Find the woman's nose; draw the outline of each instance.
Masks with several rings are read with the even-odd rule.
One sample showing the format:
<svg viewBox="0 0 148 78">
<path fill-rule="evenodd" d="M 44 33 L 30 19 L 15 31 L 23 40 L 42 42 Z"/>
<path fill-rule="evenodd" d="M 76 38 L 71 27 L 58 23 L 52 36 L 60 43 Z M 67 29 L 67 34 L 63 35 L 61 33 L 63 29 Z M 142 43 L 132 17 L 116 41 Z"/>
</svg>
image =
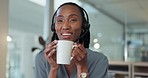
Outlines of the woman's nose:
<svg viewBox="0 0 148 78">
<path fill-rule="evenodd" d="M 62 27 L 63 30 L 69 30 L 71 28 L 68 22 L 65 22 Z"/>
</svg>

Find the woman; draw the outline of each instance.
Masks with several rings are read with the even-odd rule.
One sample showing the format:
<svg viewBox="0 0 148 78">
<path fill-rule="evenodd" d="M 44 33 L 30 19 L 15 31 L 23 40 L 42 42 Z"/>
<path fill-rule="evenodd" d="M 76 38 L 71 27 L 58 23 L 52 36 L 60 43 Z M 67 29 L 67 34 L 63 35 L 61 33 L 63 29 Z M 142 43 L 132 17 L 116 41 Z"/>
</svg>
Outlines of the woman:
<svg viewBox="0 0 148 78">
<path fill-rule="evenodd" d="M 63 4 L 58 8 L 53 16 L 51 28 L 52 32 L 53 30 L 52 42 L 47 45 L 46 46 L 45 50 L 39 53 L 36 57 L 36 78 L 108 78 L 108 61 L 107 57 L 102 54 L 98 52 L 95 52 L 89 49 L 90 38 L 89 25 L 89 20 L 86 11 L 82 8 L 76 4 L 74 3 L 68 2 L 70 3 L 65 3 Z M 71 61 L 70 65 L 60 65 L 56 63 L 56 48 L 57 40 L 70 40 L 75 42 L 76 47 L 73 49 L 72 54 L 73 59 Z"/>
</svg>

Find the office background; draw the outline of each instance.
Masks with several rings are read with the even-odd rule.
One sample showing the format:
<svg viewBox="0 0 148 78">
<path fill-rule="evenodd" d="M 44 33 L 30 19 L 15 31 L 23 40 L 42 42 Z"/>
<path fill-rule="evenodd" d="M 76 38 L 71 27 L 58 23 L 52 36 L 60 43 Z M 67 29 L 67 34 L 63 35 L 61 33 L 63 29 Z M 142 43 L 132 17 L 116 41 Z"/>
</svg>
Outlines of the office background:
<svg viewBox="0 0 148 78">
<path fill-rule="evenodd" d="M 31 51 L 32 47 L 37 47 L 41 49 L 44 48 L 39 44 L 38 39 L 39 36 L 43 36 L 45 40 L 49 37 L 51 37 L 50 24 L 51 18 L 54 11 L 61 3 L 72 1 L 77 3 L 80 5 L 85 8 L 88 13 L 90 21 L 91 27 L 90 29 L 91 33 L 91 39 L 90 48 L 99 52 L 101 52 L 107 56 L 110 61 L 127 61 L 132 62 L 145 61 L 148 59 L 143 59 L 144 57 L 148 57 L 148 4 L 147 6 L 148 1 L 146 0 L 47 0 L 47 3 L 43 2 L 39 2 L 40 4 L 31 0 L 8 0 L 10 1 L 5 2 L 7 11 L 6 12 L 5 10 L 7 19 L 5 20 L 8 21 L 4 26 L 8 26 L 8 28 L 2 27 L 0 27 L 5 29 L 8 37 L 7 47 L 7 51 L 5 50 L 1 52 L 5 52 L 7 53 L 2 55 L 6 55 L 6 77 L 9 78 L 34 78 L 34 70 L 32 67 L 33 62 L 32 57 L 33 59 L 32 53 Z M 0 12 L 2 13 L 3 9 Z M 2 36 L 5 34 L 1 34 Z"/>
</svg>

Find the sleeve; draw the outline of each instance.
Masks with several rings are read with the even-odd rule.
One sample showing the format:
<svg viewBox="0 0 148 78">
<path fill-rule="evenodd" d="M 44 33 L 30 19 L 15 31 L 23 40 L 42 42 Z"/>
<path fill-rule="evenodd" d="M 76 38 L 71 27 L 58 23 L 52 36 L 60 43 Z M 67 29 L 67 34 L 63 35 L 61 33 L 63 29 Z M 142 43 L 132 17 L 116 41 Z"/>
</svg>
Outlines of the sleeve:
<svg viewBox="0 0 148 78">
<path fill-rule="evenodd" d="M 98 62 L 97 68 L 98 68 L 97 72 L 98 70 L 98 73 L 100 73 L 99 77 L 96 78 L 108 78 L 108 60 L 106 56 L 102 56 L 102 59 L 101 57 L 100 62 Z"/>
<path fill-rule="evenodd" d="M 49 78 L 46 76 L 48 76 L 46 72 L 46 61 L 44 57 L 44 52 L 42 51 L 36 55 L 35 62 L 35 78 Z"/>
<path fill-rule="evenodd" d="M 94 55 L 93 64 L 92 63 L 93 68 L 90 72 L 89 74 L 90 76 L 88 77 L 93 78 L 108 78 L 108 60 L 106 56 L 100 53 Z"/>
</svg>

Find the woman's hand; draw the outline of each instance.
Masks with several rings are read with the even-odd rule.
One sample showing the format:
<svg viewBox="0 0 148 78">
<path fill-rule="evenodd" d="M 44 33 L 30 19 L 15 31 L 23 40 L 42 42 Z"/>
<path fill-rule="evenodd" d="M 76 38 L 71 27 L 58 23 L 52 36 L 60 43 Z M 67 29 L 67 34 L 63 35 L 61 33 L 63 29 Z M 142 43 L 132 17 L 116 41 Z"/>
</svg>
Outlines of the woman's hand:
<svg viewBox="0 0 148 78">
<path fill-rule="evenodd" d="M 76 64 L 77 70 L 77 76 L 80 77 L 80 75 L 82 72 L 87 74 L 87 77 L 85 78 L 88 78 L 88 71 L 87 58 L 87 52 L 83 45 L 81 44 L 75 44 L 74 47 L 72 54 L 73 59 L 71 60 Z"/>
<path fill-rule="evenodd" d="M 87 64 L 87 52 L 83 45 L 81 44 L 74 44 L 74 50 L 73 48 L 72 54 L 73 60 L 71 61 L 74 61 L 77 67 L 80 66 L 88 65 Z"/>
<path fill-rule="evenodd" d="M 52 70 L 53 69 L 58 69 L 59 67 L 59 66 L 56 62 L 56 49 L 57 45 L 56 47 L 57 41 L 58 40 L 55 40 L 49 44 L 47 44 L 45 50 L 43 51 L 45 51 L 44 55 L 49 64 L 50 64 Z"/>
</svg>

